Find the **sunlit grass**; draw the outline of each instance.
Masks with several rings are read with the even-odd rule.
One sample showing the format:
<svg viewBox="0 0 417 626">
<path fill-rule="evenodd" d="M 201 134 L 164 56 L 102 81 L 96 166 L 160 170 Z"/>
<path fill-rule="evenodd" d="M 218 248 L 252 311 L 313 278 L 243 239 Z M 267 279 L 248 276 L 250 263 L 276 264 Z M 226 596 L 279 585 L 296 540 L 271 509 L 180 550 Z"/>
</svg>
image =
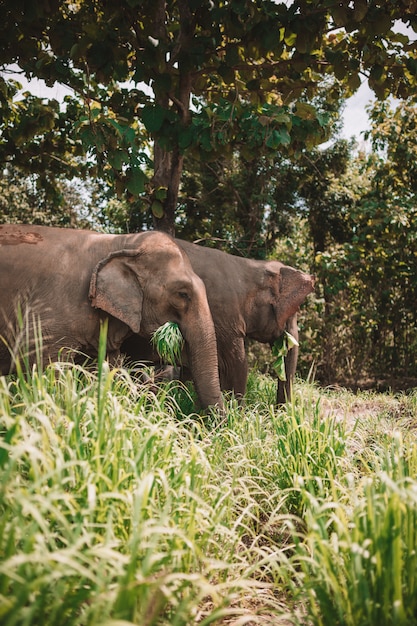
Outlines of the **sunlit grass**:
<svg viewBox="0 0 417 626">
<path fill-rule="evenodd" d="M 35 367 L 0 380 L 0 621 L 2 625 L 73 625 L 136 624 L 141 626 L 206 624 L 344 624 L 348 625 L 413 624 L 417 613 L 417 449 L 415 439 L 416 396 L 373 398 L 319 390 L 315 385 L 297 382 L 293 402 L 279 410 L 274 407 L 275 383 L 267 376 L 251 375 L 245 407 L 227 395 L 225 416 L 194 414 L 192 393 L 178 383 L 161 384 L 155 394 L 125 371 L 108 367 L 101 344 L 98 367 L 93 370 L 62 362 L 40 371 Z"/>
<path fill-rule="evenodd" d="M 346 475 L 344 489 L 349 498 L 328 500 L 311 496 L 305 517 L 306 531 L 301 533 L 294 532 L 296 546 L 293 564 L 298 574 L 293 578 L 299 585 L 299 597 L 308 610 L 311 623 L 319 625 L 342 624 L 348 626 L 415 624 L 417 612 L 417 484 L 415 477 L 417 450 L 415 443 L 409 448 L 404 448 L 401 439 L 397 434 L 379 458 L 379 470 L 374 475 L 355 482 L 354 475 Z"/>
<path fill-rule="evenodd" d="M 200 417 L 175 419 L 178 407 L 170 405 L 168 396 L 155 397 L 144 388 L 137 391 L 127 373 L 111 370 L 104 361 L 96 374 L 68 364 L 52 366 L 40 374 L 35 368 L 30 374 L 8 382 L 3 377 L 0 396 L 1 418 L 1 530 L 0 600 L 2 623 L 91 624 L 110 618 L 141 624 L 190 624 L 199 614 L 201 623 L 209 623 L 223 614 L 238 615 L 245 611 L 235 599 L 258 589 L 259 583 L 253 575 L 250 554 L 230 513 L 232 481 L 219 483 L 207 456 L 208 434 Z"/>
</svg>

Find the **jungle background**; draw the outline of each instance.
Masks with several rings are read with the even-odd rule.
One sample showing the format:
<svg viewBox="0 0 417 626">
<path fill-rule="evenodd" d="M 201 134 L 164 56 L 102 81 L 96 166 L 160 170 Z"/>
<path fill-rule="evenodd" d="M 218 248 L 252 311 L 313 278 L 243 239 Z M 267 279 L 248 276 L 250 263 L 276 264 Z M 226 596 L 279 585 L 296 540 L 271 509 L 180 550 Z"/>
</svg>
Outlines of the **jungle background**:
<svg viewBox="0 0 417 626">
<path fill-rule="evenodd" d="M 356 386 L 413 386 L 417 375 L 416 351 L 417 229 L 416 47 L 415 42 L 417 3 L 409 0 L 301 1 L 278 2 L 237 0 L 227 2 L 108 0 L 102 2 L 41 0 L 35 3 L 18 0 L 2 2 L 0 32 L 4 45 L 0 53 L 0 222 L 23 222 L 131 233 L 146 228 L 160 228 L 177 236 L 255 259 L 274 258 L 317 275 L 316 293 L 308 299 L 300 314 L 301 344 L 299 372 L 326 384 L 341 383 Z M 341 115 L 347 98 L 366 80 L 378 99 L 369 110 L 370 128 L 361 145 L 341 136 Z M 26 79 L 42 78 L 47 86 L 64 85 L 70 90 L 63 100 L 40 98 L 20 89 L 19 74 Z M 269 369 L 268 355 L 257 346 L 251 346 L 252 358 L 264 372 Z"/>
</svg>

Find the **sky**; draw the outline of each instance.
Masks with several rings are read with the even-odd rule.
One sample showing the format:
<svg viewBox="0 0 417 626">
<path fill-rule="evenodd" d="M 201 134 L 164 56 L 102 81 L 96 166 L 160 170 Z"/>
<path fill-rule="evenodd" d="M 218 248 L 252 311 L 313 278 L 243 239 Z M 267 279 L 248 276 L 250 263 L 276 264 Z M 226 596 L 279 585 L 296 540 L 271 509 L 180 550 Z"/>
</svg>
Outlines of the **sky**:
<svg viewBox="0 0 417 626">
<path fill-rule="evenodd" d="M 363 82 L 357 92 L 347 100 L 345 109 L 342 116 L 343 120 L 343 127 L 342 136 L 348 139 L 354 136 L 359 143 L 364 141 L 362 132 L 370 128 L 368 115 L 365 109 L 366 106 L 375 100 L 375 96 L 367 84 L 367 82 Z"/>
</svg>

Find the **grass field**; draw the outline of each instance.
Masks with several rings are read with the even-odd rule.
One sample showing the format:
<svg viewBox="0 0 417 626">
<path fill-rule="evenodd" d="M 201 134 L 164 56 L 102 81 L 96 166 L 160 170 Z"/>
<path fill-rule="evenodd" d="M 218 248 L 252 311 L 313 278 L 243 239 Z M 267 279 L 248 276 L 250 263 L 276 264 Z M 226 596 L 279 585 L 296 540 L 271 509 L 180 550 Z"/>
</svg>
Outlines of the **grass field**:
<svg viewBox="0 0 417 626">
<path fill-rule="evenodd" d="M 327 625 L 372 626 L 417 624 L 417 394 L 401 395 L 352 394 L 342 390 L 320 390 L 313 385 L 298 381 L 293 403 L 282 409 L 273 408 L 275 382 L 261 375 L 250 376 L 247 402 L 244 409 L 228 398 L 226 416 L 190 414 L 192 400 L 187 391 L 172 383 L 154 395 L 122 371 L 110 370 L 104 361 L 94 373 L 64 363 L 49 367 L 45 372 L 0 379 L 0 623 L 4 626 L 55 626 L 257 625 Z"/>
</svg>

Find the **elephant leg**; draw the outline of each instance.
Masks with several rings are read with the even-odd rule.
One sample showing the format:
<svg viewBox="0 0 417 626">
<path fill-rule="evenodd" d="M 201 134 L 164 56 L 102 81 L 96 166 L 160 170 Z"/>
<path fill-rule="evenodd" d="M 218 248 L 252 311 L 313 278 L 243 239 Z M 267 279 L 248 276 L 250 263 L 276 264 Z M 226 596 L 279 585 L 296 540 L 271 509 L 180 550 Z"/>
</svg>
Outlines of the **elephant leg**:
<svg viewBox="0 0 417 626">
<path fill-rule="evenodd" d="M 291 399 L 292 395 L 292 387 L 297 365 L 298 355 L 298 346 L 294 346 L 289 350 L 285 360 L 286 381 L 278 380 L 277 391 L 277 404 L 281 405 Z M 299 332 L 298 334 L 297 314 L 295 314 L 287 320 L 286 326 L 286 330 L 298 341 Z"/>
<path fill-rule="evenodd" d="M 222 391 L 232 391 L 241 403 L 246 391 L 248 372 L 247 358 L 243 339 L 239 338 L 235 340 L 228 339 L 224 343 L 218 341 L 218 361 L 220 385 Z M 190 369 L 184 364 L 180 369 L 180 375 L 175 374 L 174 379 L 179 378 L 182 382 L 186 382 L 192 379 Z"/>
<path fill-rule="evenodd" d="M 233 341 L 218 342 L 219 372 L 221 389 L 224 391 L 232 391 L 236 397 L 241 402 L 246 392 L 248 373 L 248 366 L 245 348 L 244 339 L 239 337 Z"/>
</svg>

